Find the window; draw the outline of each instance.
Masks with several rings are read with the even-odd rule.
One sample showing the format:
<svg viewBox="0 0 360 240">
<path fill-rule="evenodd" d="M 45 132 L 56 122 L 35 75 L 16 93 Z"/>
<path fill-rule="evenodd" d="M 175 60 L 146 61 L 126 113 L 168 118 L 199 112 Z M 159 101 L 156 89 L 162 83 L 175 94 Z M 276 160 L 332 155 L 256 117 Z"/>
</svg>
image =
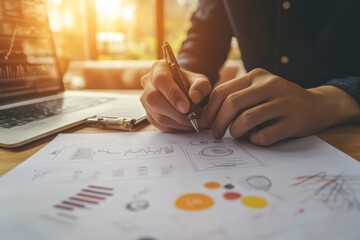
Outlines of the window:
<svg viewBox="0 0 360 240">
<path fill-rule="evenodd" d="M 198 0 L 75 0 L 47 0 L 50 24 L 53 32 L 59 56 L 65 61 L 72 60 L 133 60 L 156 59 L 162 57 L 161 50 L 161 43 L 165 40 L 171 43 L 175 52 L 178 52 L 190 26 L 190 18 L 197 5 Z M 233 58 L 238 58 L 238 51 L 235 50 L 229 55 Z"/>
</svg>

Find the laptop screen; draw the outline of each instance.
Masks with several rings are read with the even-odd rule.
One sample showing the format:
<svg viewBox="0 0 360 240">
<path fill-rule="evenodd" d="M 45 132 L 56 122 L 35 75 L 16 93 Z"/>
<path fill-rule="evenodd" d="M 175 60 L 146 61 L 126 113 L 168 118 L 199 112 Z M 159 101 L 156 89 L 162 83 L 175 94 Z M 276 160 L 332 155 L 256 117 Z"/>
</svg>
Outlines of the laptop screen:
<svg viewBox="0 0 360 240">
<path fill-rule="evenodd" d="M 44 1 L 40 0 L 0 0 L 0 101 L 9 98 L 29 95 L 34 96 L 49 92 L 60 91 L 63 87 L 59 72 L 54 46 L 48 20 L 46 7 Z"/>
</svg>

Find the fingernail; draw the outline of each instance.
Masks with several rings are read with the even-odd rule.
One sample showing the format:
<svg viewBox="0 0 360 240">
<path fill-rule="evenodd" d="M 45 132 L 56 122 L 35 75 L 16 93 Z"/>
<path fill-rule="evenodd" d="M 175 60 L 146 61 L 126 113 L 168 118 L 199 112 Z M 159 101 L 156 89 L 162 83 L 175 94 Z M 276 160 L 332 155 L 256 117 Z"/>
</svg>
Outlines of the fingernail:
<svg viewBox="0 0 360 240">
<path fill-rule="evenodd" d="M 176 104 L 176 106 L 180 112 L 185 113 L 187 113 L 189 107 L 187 103 L 188 102 L 182 101 L 184 100 L 179 100 Z"/>
</svg>

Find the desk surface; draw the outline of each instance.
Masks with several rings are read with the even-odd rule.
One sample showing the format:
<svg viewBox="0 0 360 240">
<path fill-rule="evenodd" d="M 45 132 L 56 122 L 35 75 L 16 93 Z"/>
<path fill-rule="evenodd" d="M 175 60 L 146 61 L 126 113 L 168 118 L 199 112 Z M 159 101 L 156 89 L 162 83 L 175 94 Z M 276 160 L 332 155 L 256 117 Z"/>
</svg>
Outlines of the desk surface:
<svg viewBox="0 0 360 240">
<path fill-rule="evenodd" d="M 331 128 L 324 131 L 316 135 L 333 146 L 346 153 L 360 162 L 360 125 L 350 125 L 348 126 L 340 126 Z M 6 173 L 28 158 L 39 150 L 52 140 L 56 135 L 53 135 L 37 141 L 33 143 L 14 149 L 10 149 L 0 148 L 0 177 Z M 113 132 L 113 130 L 109 130 L 85 127 L 80 126 L 68 130 L 63 132 L 70 133 L 76 133 Z M 158 131 L 154 127 L 146 122 L 137 127 L 134 131 Z"/>
</svg>

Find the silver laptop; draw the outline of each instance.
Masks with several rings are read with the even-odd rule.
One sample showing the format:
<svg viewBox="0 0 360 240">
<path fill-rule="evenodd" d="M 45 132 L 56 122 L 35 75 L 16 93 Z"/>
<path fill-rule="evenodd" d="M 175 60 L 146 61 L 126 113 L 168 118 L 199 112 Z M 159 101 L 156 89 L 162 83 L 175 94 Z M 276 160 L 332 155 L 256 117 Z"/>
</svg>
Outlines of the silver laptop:
<svg viewBox="0 0 360 240">
<path fill-rule="evenodd" d="M 0 5 L 0 146 L 9 148 L 20 146 L 40 138 L 83 123 L 87 118 L 97 115 L 116 117 L 117 116 L 137 118 L 145 113 L 138 96 L 82 92 L 65 92 L 59 69 L 53 41 L 48 21 L 46 8 L 43 1 L 27 1 L 23 5 L 21 0 L 1 0 Z"/>
</svg>

